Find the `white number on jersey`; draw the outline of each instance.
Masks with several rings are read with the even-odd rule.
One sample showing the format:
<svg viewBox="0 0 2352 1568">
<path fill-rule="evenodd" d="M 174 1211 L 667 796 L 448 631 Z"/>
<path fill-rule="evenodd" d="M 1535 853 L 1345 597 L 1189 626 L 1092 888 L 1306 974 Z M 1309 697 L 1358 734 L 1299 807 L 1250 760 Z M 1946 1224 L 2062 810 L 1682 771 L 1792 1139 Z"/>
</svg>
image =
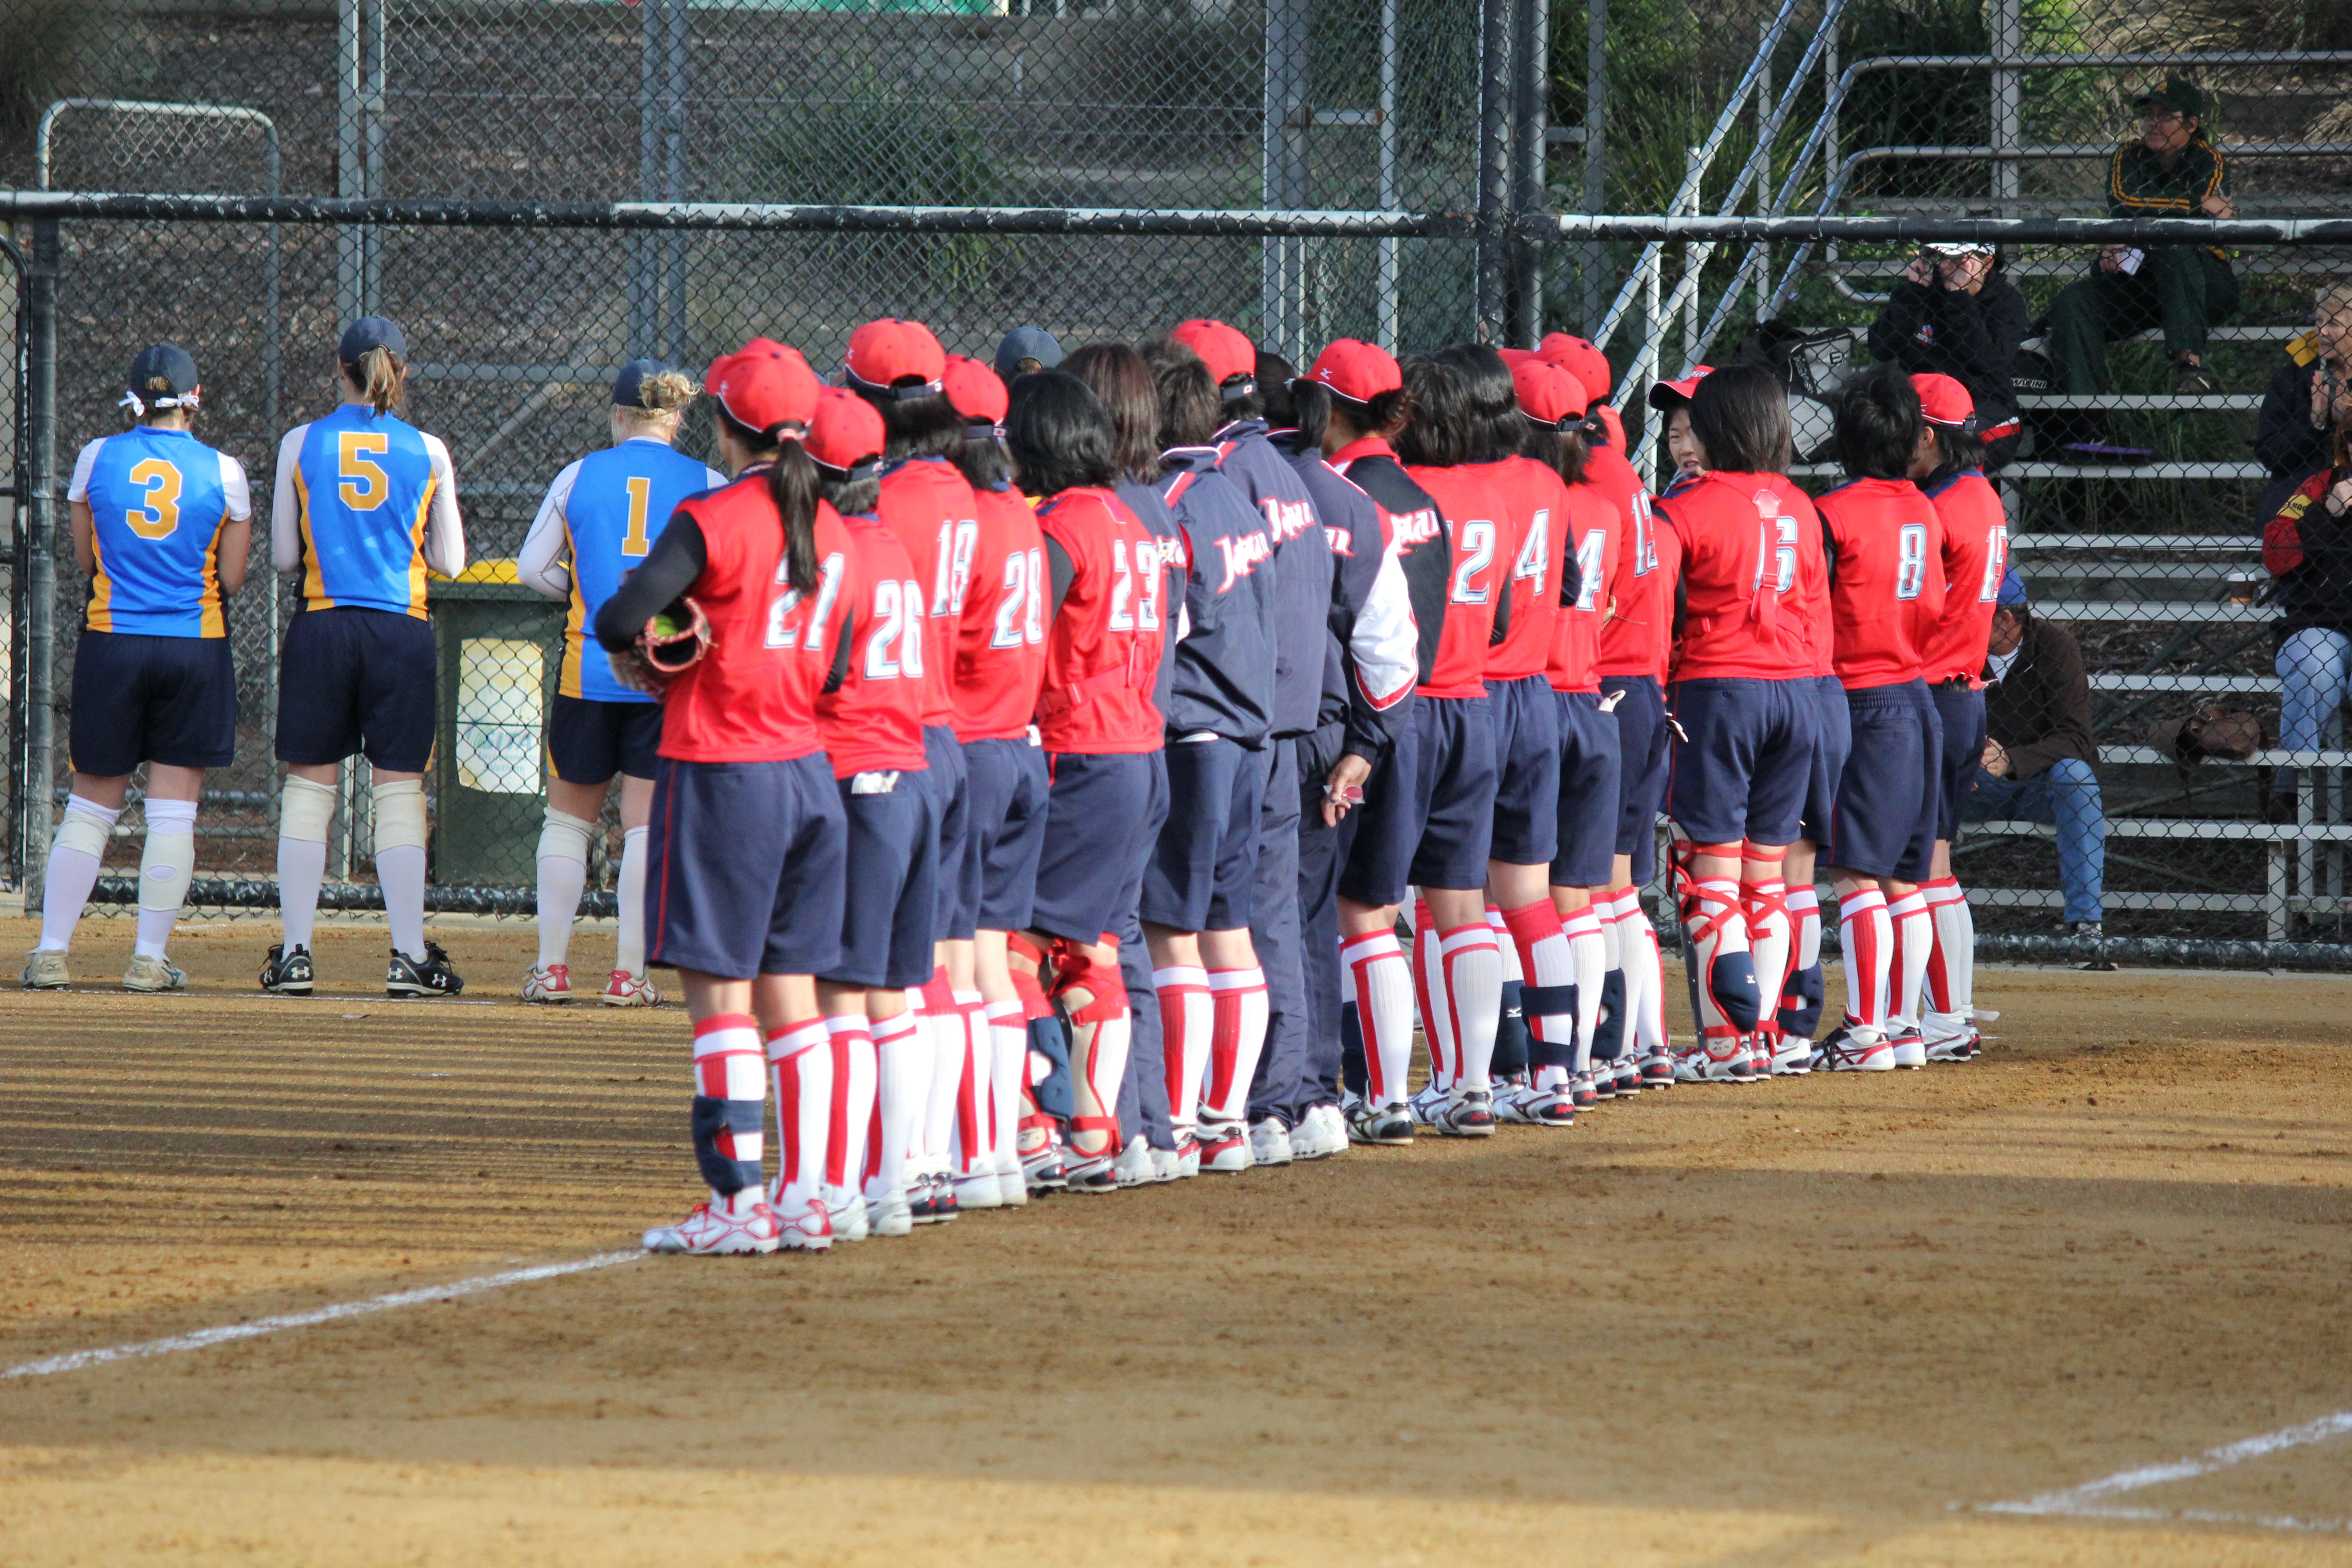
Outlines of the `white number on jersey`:
<svg viewBox="0 0 2352 1568">
<path fill-rule="evenodd" d="M 976 550 L 978 526 L 976 521 L 942 521 L 939 531 L 934 587 L 929 614 L 935 618 L 960 617 L 966 600 L 973 556 Z"/>
<path fill-rule="evenodd" d="M 1608 531 L 1604 529 L 1593 529 L 1578 544 L 1577 556 L 1580 579 L 1579 595 L 1575 607 L 1585 612 L 1594 611 L 1599 602 L 1599 595 L 1603 584 L 1608 548 Z"/>
<path fill-rule="evenodd" d="M 1656 570 L 1657 559 L 1654 538 L 1654 518 L 1649 497 L 1645 492 L 1636 491 L 1633 497 L 1634 556 L 1633 575 L 1638 578 Z"/>
<path fill-rule="evenodd" d="M 1136 624 L 1129 605 L 1135 588 L 1125 540 L 1114 540 L 1113 544 L 1114 578 L 1108 625 L 1112 630 L 1133 631 Z M 1155 554 L 1157 547 L 1145 547 Z"/>
<path fill-rule="evenodd" d="M 765 647 L 773 649 L 790 649 L 802 646 L 799 628 L 790 623 L 802 600 L 800 591 L 787 583 L 788 563 L 779 560 L 774 582 L 784 584 L 783 591 L 770 602 Z M 844 557 L 837 552 L 827 557 L 820 568 L 820 584 L 809 625 L 805 651 L 822 656 L 824 627 L 839 592 L 844 573 Z"/>
<path fill-rule="evenodd" d="M 1489 595 L 1486 587 L 1471 587 L 1471 580 L 1482 573 L 1493 559 L 1496 539 L 1495 525 L 1488 520 L 1473 520 L 1463 522 L 1457 530 L 1455 542 L 1460 560 L 1453 577 L 1450 603 L 1465 605 L 1485 604 Z"/>
<path fill-rule="evenodd" d="M 868 637 L 863 679 L 870 680 L 921 677 L 921 589 L 916 582 L 885 580 L 877 585 L 874 611 L 878 628 Z M 894 656 L 890 650 L 894 640 L 899 651 Z"/>
<path fill-rule="evenodd" d="M 1986 560 L 1979 597 L 1979 603 L 1996 603 L 2000 584 L 2006 573 L 2007 534 L 2005 522 L 1993 524 L 1988 531 Z"/>
<path fill-rule="evenodd" d="M 1513 581 L 1531 580 L 1540 584 L 1545 578 L 1549 561 L 1549 509 L 1540 509 L 1534 515 L 1510 575 Z"/>
<path fill-rule="evenodd" d="M 1160 626 L 1160 601 L 1167 578 L 1167 567 L 1172 558 L 1159 541 L 1155 540 L 1139 549 L 1138 567 L 1143 577 L 1143 592 L 1137 603 L 1138 626 L 1143 630 L 1158 630 Z M 1148 553 L 1150 564 L 1146 567 L 1144 558 Z"/>
<path fill-rule="evenodd" d="M 1042 550 L 1009 552 L 1006 558 L 1001 596 L 990 647 L 996 649 L 1010 649 L 1043 642 L 1044 553 Z"/>
<path fill-rule="evenodd" d="M 1900 526 L 1898 533 L 1898 556 L 1895 595 L 1898 601 L 1916 600 L 1923 592 L 1926 574 L 1927 534 L 1924 524 L 1907 523 Z"/>
<path fill-rule="evenodd" d="M 1770 519 L 1768 524 L 1759 527 L 1759 551 L 1755 587 L 1761 590 L 1769 575 L 1775 592 L 1785 595 L 1792 591 L 1796 571 L 1798 525 L 1795 519 L 1782 515 Z M 1768 574 L 1766 563 L 1768 554 L 1772 563 Z"/>
</svg>

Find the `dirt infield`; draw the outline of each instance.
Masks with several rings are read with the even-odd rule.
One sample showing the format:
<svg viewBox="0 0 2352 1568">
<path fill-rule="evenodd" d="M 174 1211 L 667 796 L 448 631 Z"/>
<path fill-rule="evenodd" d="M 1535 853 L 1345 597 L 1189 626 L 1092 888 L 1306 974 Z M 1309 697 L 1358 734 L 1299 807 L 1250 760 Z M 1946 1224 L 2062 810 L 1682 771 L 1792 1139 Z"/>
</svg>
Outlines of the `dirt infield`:
<svg viewBox="0 0 2352 1568">
<path fill-rule="evenodd" d="M 1914 1073 L 1651 1091 L 1559 1131 L 1532 1129 L 1096 1198 L 1070 1196 L 810 1259 L 646 1259 L 147 1359 L 0 1380 L 0 1564 L 640 1563 L 1533 1564 L 2352 1564 L 2352 1434 L 2106 1493 L 2069 1489 L 2352 1408 L 2352 982 L 2326 978 L 2001 971 L 1982 977 L 2000 1040 L 1979 1063 Z M 530 951 L 522 926 L 440 931 L 476 991 L 457 1003 L 383 999 L 380 930 L 322 928 L 321 984 L 353 989 L 298 1003 L 250 991 L 268 926 L 187 929 L 173 952 L 200 980 L 187 997 L 8 994 L 0 1004 L 0 1368 L 624 1248 L 689 1204 L 682 1012 L 528 1011 L 509 999 Z M 119 974 L 131 933 L 122 921 L 87 922 L 77 970 Z M 24 922 L 0 920 L 0 952 L 30 941 Z M 2031 1499 L 2074 1512 L 1984 1512 Z"/>
</svg>

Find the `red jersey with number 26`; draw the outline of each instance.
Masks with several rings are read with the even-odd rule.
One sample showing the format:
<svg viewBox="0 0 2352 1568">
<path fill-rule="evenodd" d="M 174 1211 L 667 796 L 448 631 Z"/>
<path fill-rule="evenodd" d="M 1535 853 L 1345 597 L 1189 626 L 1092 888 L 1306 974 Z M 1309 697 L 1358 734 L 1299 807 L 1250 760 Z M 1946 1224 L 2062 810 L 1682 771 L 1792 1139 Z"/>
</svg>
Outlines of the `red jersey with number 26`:
<svg viewBox="0 0 2352 1568">
<path fill-rule="evenodd" d="M 1041 504 L 1035 514 L 1042 534 L 1069 560 L 1073 576 L 1046 635 L 1045 668 L 1036 720 L 1045 751 L 1086 754 L 1150 753 L 1163 747 L 1163 719 L 1151 698 L 1162 651 L 1163 628 L 1159 584 L 1165 581 L 1160 542 L 1113 491 L 1093 486 L 1063 490 Z"/>
<path fill-rule="evenodd" d="M 1452 545 L 1443 628 L 1430 680 L 1417 689 L 1421 696 L 1453 699 L 1477 698 L 1486 695 L 1484 679 L 1496 606 L 1503 595 L 1508 565 L 1509 506 L 1489 480 L 1489 469 L 1477 467 L 1405 467 L 1405 473 L 1436 502 Z"/>
<path fill-rule="evenodd" d="M 960 470 L 942 458 L 917 458 L 900 463 L 883 473 L 877 515 L 899 541 L 930 597 L 927 607 L 923 721 L 926 726 L 946 726 L 952 721 L 953 635 L 962 612 L 979 528 L 973 490 Z"/>
<path fill-rule="evenodd" d="M 1868 689 L 1920 679 L 1924 638 L 1940 618 L 1945 596 L 1939 523 L 1934 507 L 1908 479 L 1856 479 L 1824 494 L 1818 502 L 1830 565 L 1835 674 L 1845 689 Z"/>
<path fill-rule="evenodd" d="M 1506 547 L 1510 563 L 1507 585 L 1509 605 L 1508 624 L 1503 640 L 1489 648 L 1485 674 L 1489 679 L 1507 680 L 1544 673 L 1561 616 L 1560 605 L 1569 490 L 1555 469 L 1533 458 L 1516 455 L 1482 468 L 1511 512 Z"/>
<path fill-rule="evenodd" d="M 1812 645 L 1802 607 L 1805 589 L 1822 580 L 1823 557 L 1821 522 L 1811 500 L 1782 475 L 1710 471 L 1654 503 L 1655 514 L 1672 527 L 1680 544 L 1685 620 L 1672 679 L 1793 679 L 1814 674 Z"/>
<path fill-rule="evenodd" d="M 2007 516 L 2000 497 L 1979 468 L 1948 473 L 1922 488 L 1938 515 L 1942 530 L 1941 557 L 1947 584 L 1943 612 L 1922 656 L 1923 674 L 1931 684 L 1966 677 L 1972 689 L 1980 689 L 1999 585 L 2008 567 Z"/>
<path fill-rule="evenodd" d="M 852 639 L 843 684 L 831 693 L 820 692 L 816 706 L 819 728 L 836 780 L 868 772 L 920 770 L 927 766 L 921 716 L 926 642 L 923 613 L 928 595 L 902 546 L 889 530 L 872 516 L 860 514 L 842 519 L 852 544 L 841 594 L 850 611 L 845 635 Z"/>
<path fill-rule="evenodd" d="M 971 558 L 963 611 L 954 633 L 954 668 L 951 680 L 955 730 L 960 742 L 1023 738 L 1034 718 L 1045 665 L 1048 579 L 1043 537 L 1028 500 L 1016 490 L 975 489 L 979 536 Z"/>
<path fill-rule="evenodd" d="M 677 511 L 693 519 L 705 542 L 707 565 L 687 593 L 701 605 L 714 634 L 709 650 L 664 690 L 661 756 L 695 763 L 792 761 L 815 753 L 823 746 L 815 721 L 815 700 L 833 668 L 837 639 L 844 635 L 848 610 L 841 593 L 852 547 L 844 523 L 829 504 L 818 502 L 815 519 L 817 591 L 805 596 L 785 581 L 783 533 L 762 467 L 747 472 L 721 489 L 684 501 Z"/>
<path fill-rule="evenodd" d="M 1603 614 L 1612 603 L 1619 552 L 1617 537 L 1622 528 L 1617 506 L 1591 485 L 1563 486 L 1566 532 L 1578 566 L 1580 588 L 1574 604 L 1559 611 L 1546 669 L 1552 689 L 1563 692 L 1594 692 L 1600 689 L 1599 660 Z"/>
</svg>

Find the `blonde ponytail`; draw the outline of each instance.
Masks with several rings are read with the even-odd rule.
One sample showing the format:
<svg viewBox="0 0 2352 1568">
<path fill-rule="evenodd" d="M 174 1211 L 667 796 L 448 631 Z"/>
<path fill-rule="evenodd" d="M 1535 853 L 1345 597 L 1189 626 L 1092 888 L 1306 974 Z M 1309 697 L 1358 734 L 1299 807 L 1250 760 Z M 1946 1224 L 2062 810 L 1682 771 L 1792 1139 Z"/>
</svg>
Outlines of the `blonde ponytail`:
<svg viewBox="0 0 2352 1568">
<path fill-rule="evenodd" d="M 702 390 L 700 384 L 682 372 L 668 370 L 643 377 L 639 384 L 638 405 L 614 405 L 614 414 L 622 427 L 631 432 L 674 431 L 689 402 Z"/>
<path fill-rule="evenodd" d="M 351 384 L 380 416 L 404 404 L 405 361 L 386 347 L 380 345 L 368 349 L 356 363 L 345 362 L 342 372 Z"/>
</svg>

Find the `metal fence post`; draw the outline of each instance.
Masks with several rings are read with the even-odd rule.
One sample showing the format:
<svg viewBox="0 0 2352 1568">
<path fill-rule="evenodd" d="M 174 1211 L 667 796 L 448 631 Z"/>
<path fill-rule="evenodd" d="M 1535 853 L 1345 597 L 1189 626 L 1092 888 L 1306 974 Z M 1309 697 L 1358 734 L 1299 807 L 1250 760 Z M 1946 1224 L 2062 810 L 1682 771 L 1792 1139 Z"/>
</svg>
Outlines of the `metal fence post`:
<svg viewBox="0 0 2352 1568">
<path fill-rule="evenodd" d="M 1585 211 L 1597 214 L 1604 210 L 1605 198 L 1607 102 L 1607 0 L 1588 0 L 1588 22 L 1583 187 Z M 1605 307 L 1603 290 L 1604 250 L 1598 239 L 1589 242 L 1585 254 L 1581 331 L 1589 334 L 1594 331 Z"/>
<path fill-rule="evenodd" d="M 1511 141 L 1514 79 L 1511 63 L 1514 0 L 1482 0 L 1477 209 L 1480 234 L 1476 242 L 1475 301 L 1475 336 L 1479 342 L 1500 345 L 1507 342 L 1505 235 L 1512 177 Z"/>
<path fill-rule="evenodd" d="M 1309 93 L 1307 48 L 1309 21 L 1306 0 L 1267 0 L 1263 61 L 1262 152 L 1264 198 L 1270 207 L 1302 207 L 1306 200 Z M 1305 240 L 1296 237 L 1270 237 L 1263 242 L 1262 315 L 1260 342 L 1295 362 L 1303 362 L 1305 346 Z"/>
<path fill-rule="evenodd" d="M 1549 75 L 1548 0 L 1518 0 L 1516 21 L 1518 46 L 1514 56 L 1516 79 L 1512 206 L 1515 213 L 1540 211 L 1547 205 L 1547 179 Z M 1533 349 L 1544 328 L 1542 250 L 1515 234 L 1509 242 L 1510 336 L 1515 345 Z"/>
<path fill-rule="evenodd" d="M 29 328 L 21 407 L 28 462 L 21 480 L 22 531 L 19 568 L 23 588 L 25 667 L 19 673 L 25 693 L 22 800 L 25 908 L 28 915 L 39 913 L 53 822 L 55 603 L 58 282 L 61 261 L 61 225 L 47 218 L 33 223 L 31 265 L 25 285 Z"/>
<path fill-rule="evenodd" d="M 2021 142 L 2021 99 L 2020 72 L 2003 65 L 2023 53 L 2021 0 L 1994 0 L 1990 7 L 1990 52 L 1997 64 L 1990 76 L 1991 92 L 1990 144 L 1993 152 L 1992 187 L 1996 216 L 2012 216 L 2015 199 L 2020 195 L 2020 166 L 2015 154 Z"/>
</svg>

